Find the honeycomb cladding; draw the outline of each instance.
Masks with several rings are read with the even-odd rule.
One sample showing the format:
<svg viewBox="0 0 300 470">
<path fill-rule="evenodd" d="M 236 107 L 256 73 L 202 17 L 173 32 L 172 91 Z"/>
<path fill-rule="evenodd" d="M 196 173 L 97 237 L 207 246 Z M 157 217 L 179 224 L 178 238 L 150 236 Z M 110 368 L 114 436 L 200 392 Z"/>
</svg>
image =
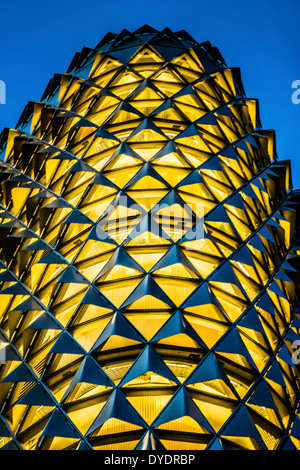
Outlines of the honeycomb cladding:
<svg viewBox="0 0 300 470">
<path fill-rule="evenodd" d="M 0 141 L 2 152 L 0 210 L 0 339 L 5 360 L 0 367 L 0 445 L 2 449 L 35 450 L 109 450 L 300 449 L 299 394 L 299 370 L 294 346 L 299 339 L 299 192 L 292 190 L 290 161 L 277 159 L 274 131 L 261 128 L 257 99 L 246 97 L 238 67 L 228 68 L 218 49 L 207 42 L 199 44 L 186 32 L 158 31 L 146 25 L 133 33 L 107 34 L 94 49 L 85 48 L 75 55 L 67 73 L 53 75 L 40 101 L 28 103 L 15 129 L 4 129 Z"/>
</svg>

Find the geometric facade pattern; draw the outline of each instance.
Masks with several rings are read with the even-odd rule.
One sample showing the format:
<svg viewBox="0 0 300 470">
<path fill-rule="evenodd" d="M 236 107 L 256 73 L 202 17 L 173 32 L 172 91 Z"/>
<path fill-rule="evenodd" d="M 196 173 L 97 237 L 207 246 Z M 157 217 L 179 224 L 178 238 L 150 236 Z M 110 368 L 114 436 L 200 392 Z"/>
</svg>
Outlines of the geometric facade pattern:
<svg viewBox="0 0 300 470">
<path fill-rule="evenodd" d="M 119 35 L 110 33 L 93 49 L 85 48 L 75 55 L 67 73 L 53 75 L 40 101 L 28 103 L 15 129 L 4 129 L 1 135 L 0 256 L 0 340 L 6 359 L 0 367 L 0 445 L 1 449 L 38 450 L 58 449 L 105 450 L 300 449 L 299 368 L 292 358 L 294 341 L 300 340 L 299 285 L 299 192 L 292 190 L 290 162 L 277 159 L 274 131 L 262 129 L 257 100 L 245 96 L 239 69 L 227 67 L 219 51 L 208 42 L 199 44 L 186 31 L 157 30 L 145 25 L 133 33 L 123 30 Z"/>
</svg>

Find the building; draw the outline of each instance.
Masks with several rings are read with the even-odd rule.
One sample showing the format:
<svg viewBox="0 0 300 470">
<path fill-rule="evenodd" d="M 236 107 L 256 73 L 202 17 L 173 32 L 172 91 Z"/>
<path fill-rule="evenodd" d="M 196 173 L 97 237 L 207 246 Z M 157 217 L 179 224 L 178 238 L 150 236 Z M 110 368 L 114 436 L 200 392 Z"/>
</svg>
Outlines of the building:
<svg viewBox="0 0 300 470">
<path fill-rule="evenodd" d="M 160 32 L 146 25 L 133 33 L 123 30 L 119 35 L 110 33 L 93 49 L 85 48 L 75 55 L 67 73 L 53 75 L 40 101 L 28 103 L 15 129 L 4 129 L 0 142 L 2 151 L 0 217 L 1 281 L 0 326 L 3 359 L 0 371 L 0 444 L 3 449 L 45 450 L 50 449 L 111 450 L 300 449 L 298 340 L 300 328 L 299 306 L 299 192 L 292 190 L 290 162 L 277 159 L 274 131 L 262 129 L 257 100 L 245 96 L 239 69 L 227 67 L 218 49 L 207 42 L 199 44 L 186 31 L 172 32 L 167 28 Z"/>
</svg>

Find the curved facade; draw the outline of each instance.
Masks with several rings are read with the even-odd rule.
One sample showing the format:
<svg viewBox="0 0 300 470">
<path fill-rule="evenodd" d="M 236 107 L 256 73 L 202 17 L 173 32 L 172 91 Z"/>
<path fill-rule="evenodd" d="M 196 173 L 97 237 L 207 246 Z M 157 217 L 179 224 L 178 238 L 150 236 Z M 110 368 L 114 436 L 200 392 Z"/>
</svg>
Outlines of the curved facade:
<svg viewBox="0 0 300 470">
<path fill-rule="evenodd" d="M 28 103 L 15 129 L 5 129 L 1 136 L 0 260 L 0 329 L 3 363 L 0 368 L 0 446 L 4 449 L 42 450 L 55 449 L 109 450 L 300 449 L 300 424 L 297 412 L 299 396 L 299 372 L 295 342 L 300 340 L 298 235 L 299 223 L 299 193 L 292 190 L 289 161 L 278 161 L 273 131 L 261 128 L 257 99 L 246 98 L 238 68 L 228 68 L 218 50 L 208 42 L 199 44 L 185 31 L 174 33 L 167 28 L 160 33 L 146 25 L 133 33 L 123 30 L 119 35 L 110 33 L 93 49 L 85 48 L 75 56 L 66 74 L 56 75 L 49 82 L 41 101 Z"/>
</svg>

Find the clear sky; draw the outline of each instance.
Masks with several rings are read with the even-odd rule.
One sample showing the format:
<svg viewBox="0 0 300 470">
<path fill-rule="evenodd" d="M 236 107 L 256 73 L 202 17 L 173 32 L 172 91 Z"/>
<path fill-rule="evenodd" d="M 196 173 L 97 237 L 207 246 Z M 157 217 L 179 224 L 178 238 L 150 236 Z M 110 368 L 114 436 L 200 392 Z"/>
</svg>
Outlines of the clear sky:
<svg viewBox="0 0 300 470">
<path fill-rule="evenodd" d="M 219 49 L 228 66 L 241 68 L 242 78 L 247 96 L 259 99 L 261 121 L 264 129 L 274 129 L 276 133 L 277 152 L 280 159 L 291 159 L 294 189 L 300 188 L 300 104 L 292 104 L 292 83 L 300 78 L 300 43 L 299 36 L 300 0 L 294 0 L 215 0 L 58 0 L 44 1 L 40 0 L 2 0 L 0 4 L 1 17 L 0 40 L 1 61 L 0 66 L 0 79 L 6 83 L 6 104 L 0 104 L 0 128 L 15 126 L 26 103 L 40 99 L 49 80 L 56 73 L 65 72 L 75 52 L 81 50 L 83 46 L 94 47 L 108 31 L 118 33 L 124 28 L 133 31 L 146 23 L 159 30 L 167 26 L 175 31 L 186 29 L 199 43 L 208 40 Z"/>
</svg>

